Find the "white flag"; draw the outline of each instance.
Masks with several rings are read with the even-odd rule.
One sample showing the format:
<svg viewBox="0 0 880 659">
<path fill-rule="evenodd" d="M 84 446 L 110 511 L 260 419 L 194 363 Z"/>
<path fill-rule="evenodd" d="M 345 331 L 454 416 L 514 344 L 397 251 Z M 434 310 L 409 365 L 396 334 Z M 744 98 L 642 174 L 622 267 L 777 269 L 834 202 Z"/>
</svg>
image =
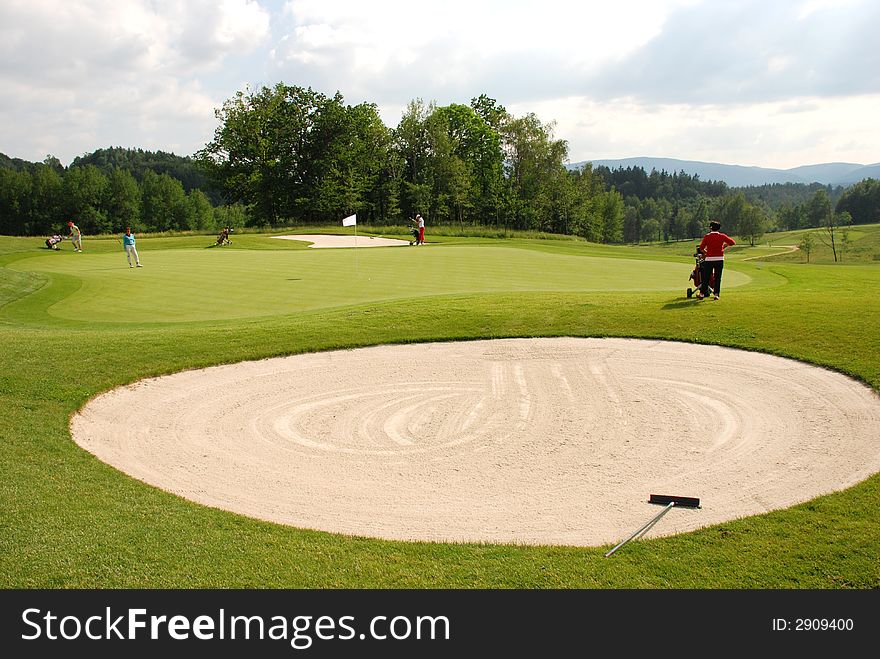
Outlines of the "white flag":
<svg viewBox="0 0 880 659">
<path fill-rule="evenodd" d="M 356 214 L 354 214 L 348 217 L 347 217 L 342 220 L 342 226 L 353 226 L 357 224 L 356 218 Z"/>
</svg>

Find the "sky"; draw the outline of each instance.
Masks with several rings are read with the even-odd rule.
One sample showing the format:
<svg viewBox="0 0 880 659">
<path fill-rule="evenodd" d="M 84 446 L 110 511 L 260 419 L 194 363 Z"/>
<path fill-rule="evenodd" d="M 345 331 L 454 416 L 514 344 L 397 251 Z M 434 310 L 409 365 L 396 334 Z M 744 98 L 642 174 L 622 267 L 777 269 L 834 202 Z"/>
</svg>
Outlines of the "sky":
<svg viewBox="0 0 880 659">
<path fill-rule="evenodd" d="M 828 162 L 872 164 L 880 160 L 880 51 L 875 44 L 880 22 L 880 3 L 875 0 L 447 0 L 431 2 L 385 0 L 1 0 L 0 15 L 0 153 L 36 162 L 51 154 L 67 165 L 76 157 L 110 145 L 191 155 L 211 140 L 219 124 L 214 111 L 239 91 L 282 83 L 310 87 L 329 96 L 339 90 L 346 104 L 375 103 L 386 126 L 396 127 L 409 100 L 463 105 L 484 92 L 516 116 L 533 113 L 569 144 L 569 162 L 647 156 L 780 168 Z"/>
</svg>

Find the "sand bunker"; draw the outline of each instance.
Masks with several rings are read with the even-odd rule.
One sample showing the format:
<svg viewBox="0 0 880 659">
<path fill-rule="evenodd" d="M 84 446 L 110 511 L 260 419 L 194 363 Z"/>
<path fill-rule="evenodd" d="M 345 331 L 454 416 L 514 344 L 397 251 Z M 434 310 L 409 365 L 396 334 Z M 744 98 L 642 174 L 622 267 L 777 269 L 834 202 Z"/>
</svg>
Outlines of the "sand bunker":
<svg viewBox="0 0 880 659">
<path fill-rule="evenodd" d="M 97 397 L 72 419 L 73 440 L 100 459 L 145 482 L 203 504 L 298 527 L 392 539 L 590 545 L 616 542 L 638 528 L 660 509 L 647 503 L 650 492 L 701 497 L 703 508 L 672 510 L 648 535 L 665 535 L 784 507 L 853 485 L 880 470 L 880 399 L 866 387 L 839 374 L 782 358 L 718 347 L 643 340 L 557 338 L 390 346 L 287 357 L 211 368 L 142 381 Z"/>
<path fill-rule="evenodd" d="M 278 239 L 303 241 L 313 243 L 308 247 L 315 248 L 379 247 L 386 246 L 405 246 L 409 245 L 409 241 L 403 240 L 365 236 L 321 235 L 304 235 L 297 235 L 273 236 Z"/>
</svg>

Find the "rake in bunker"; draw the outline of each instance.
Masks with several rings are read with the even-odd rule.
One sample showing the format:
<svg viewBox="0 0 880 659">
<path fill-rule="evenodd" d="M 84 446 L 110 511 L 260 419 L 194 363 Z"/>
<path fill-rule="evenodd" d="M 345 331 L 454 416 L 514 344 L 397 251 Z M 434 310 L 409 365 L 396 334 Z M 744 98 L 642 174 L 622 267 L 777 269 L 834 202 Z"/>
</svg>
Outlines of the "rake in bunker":
<svg viewBox="0 0 880 659">
<path fill-rule="evenodd" d="M 619 549 L 630 541 L 642 536 L 649 530 L 670 510 L 674 507 L 700 508 L 700 498 L 680 496 L 651 494 L 649 497 L 649 503 L 660 505 L 664 505 L 664 508 L 645 524 L 624 540 L 619 543 L 605 554 L 606 559 Z"/>
</svg>

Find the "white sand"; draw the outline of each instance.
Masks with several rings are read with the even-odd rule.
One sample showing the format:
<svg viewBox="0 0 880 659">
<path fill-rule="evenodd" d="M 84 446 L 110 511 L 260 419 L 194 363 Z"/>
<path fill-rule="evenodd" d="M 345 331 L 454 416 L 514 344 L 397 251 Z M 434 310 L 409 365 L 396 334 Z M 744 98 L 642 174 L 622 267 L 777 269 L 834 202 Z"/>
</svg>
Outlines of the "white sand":
<svg viewBox="0 0 880 659">
<path fill-rule="evenodd" d="M 72 419 L 73 440 L 102 460 L 143 481 L 205 505 L 294 526 L 391 539 L 597 545 L 623 539 L 660 510 L 646 502 L 650 493 L 700 497 L 702 509 L 672 509 L 648 535 L 666 535 L 788 506 L 852 485 L 880 470 L 880 398 L 863 385 L 836 373 L 772 356 L 717 347 L 643 340 L 558 338 L 391 346 L 295 356 L 211 368 L 142 381 L 96 397 Z"/>
<path fill-rule="evenodd" d="M 407 246 L 410 242 L 403 240 L 365 236 L 321 235 L 302 234 L 298 235 L 272 236 L 277 239 L 302 241 L 313 243 L 308 247 L 313 248 L 339 248 L 358 247 Z"/>
</svg>

